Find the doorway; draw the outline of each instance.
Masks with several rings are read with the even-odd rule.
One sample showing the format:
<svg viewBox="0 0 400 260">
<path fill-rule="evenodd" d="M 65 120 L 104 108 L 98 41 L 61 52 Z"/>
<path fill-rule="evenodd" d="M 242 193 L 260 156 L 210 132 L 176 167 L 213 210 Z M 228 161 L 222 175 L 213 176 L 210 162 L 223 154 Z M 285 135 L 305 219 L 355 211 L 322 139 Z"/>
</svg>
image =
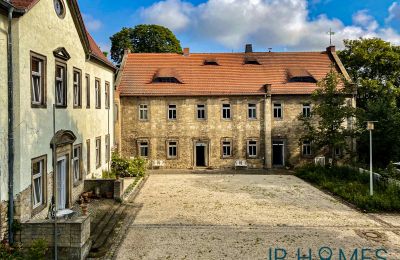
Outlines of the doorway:
<svg viewBox="0 0 400 260">
<path fill-rule="evenodd" d="M 204 143 L 197 143 L 195 149 L 195 157 L 196 161 L 195 163 L 196 167 L 205 167 L 207 166 L 206 157 L 206 149 L 207 145 Z"/>
<path fill-rule="evenodd" d="M 67 206 L 67 174 L 68 170 L 67 165 L 67 156 L 62 156 L 64 157 L 60 157 L 57 161 L 57 210 L 62 210 L 66 208 Z"/>
<path fill-rule="evenodd" d="M 284 166 L 284 141 L 282 140 L 276 140 L 278 141 L 273 141 L 273 148 L 272 146 L 273 152 L 273 165 L 276 166 Z"/>
</svg>

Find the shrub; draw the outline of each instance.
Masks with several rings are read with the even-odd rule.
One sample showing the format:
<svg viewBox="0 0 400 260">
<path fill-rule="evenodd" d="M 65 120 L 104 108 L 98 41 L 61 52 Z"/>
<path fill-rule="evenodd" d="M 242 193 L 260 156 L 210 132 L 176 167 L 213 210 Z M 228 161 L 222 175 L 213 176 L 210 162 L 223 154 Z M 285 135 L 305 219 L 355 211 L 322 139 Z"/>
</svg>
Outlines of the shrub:
<svg viewBox="0 0 400 260">
<path fill-rule="evenodd" d="M 47 245 L 47 241 L 43 239 L 38 239 L 34 241 L 33 241 L 32 245 L 28 250 L 26 259 L 37 260 L 44 260 L 45 258 L 46 253 L 48 249 Z"/>
<path fill-rule="evenodd" d="M 33 260 L 42 260 L 46 259 L 46 254 L 48 250 L 47 243 L 47 241 L 43 239 L 37 239 L 32 242 L 32 246 L 26 250 L 23 250 L 20 244 L 17 244 L 13 246 L 7 245 L 9 244 L 3 241 L 2 241 L 0 245 L 0 259 L 11 260 L 20 260 L 24 259 Z"/>
<path fill-rule="evenodd" d="M 114 176 L 129 177 L 143 176 L 146 172 L 147 166 L 147 160 L 143 158 L 138 157 L 140 158 L 127 159 L 122 157 L 118 154 L 117 153 L 113 153 L 112 158 L 111 171 Z"/>
</svg>

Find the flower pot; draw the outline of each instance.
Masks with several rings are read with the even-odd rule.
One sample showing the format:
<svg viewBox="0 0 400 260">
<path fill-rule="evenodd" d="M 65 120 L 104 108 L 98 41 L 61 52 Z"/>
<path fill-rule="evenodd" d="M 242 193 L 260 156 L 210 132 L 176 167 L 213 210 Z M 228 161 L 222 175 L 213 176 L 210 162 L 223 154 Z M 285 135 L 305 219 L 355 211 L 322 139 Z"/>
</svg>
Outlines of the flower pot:
<svg viewBox="0 0 400 260">
<path fill-rule="evenodd" d="M 85 217 L 86 216 L 88 212 L 88 208 L 87 204 L 83 203 L 84 204 L 81 204 L 82 213 Z"/>
</svg>

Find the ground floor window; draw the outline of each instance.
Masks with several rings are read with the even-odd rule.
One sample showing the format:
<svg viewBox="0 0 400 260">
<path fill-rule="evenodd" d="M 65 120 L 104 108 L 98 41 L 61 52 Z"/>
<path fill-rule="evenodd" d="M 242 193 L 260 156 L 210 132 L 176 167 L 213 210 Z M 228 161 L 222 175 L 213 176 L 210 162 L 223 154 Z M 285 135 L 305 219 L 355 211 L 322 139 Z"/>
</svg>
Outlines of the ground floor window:
<svg viewBox="0 0 400 260">
<path fill-rule="evenodd" d="M 46 162 L 46 156 L 42 156 L 32 160 L 31 170 L 32 172 L 32 208 L 35 209 L 45 204 L 46 192 L 45 183 L 46 185 Z"/>
<path fill-rule="evenodd" d="M 227 158 L 232 156 L 232 141 L 230 140 L 224 139 L 222 142 L 222 156 L 223 158 Z"/>
<path fill-rule="evenodd" d="M 101 137 L 97 137 L 96 140 L 96 168 L 99 168 L 101 164 Z"/>
<path fill-rule="evenodd" d="M 90 140 L 89 138 L 86 142 L 86 146 L 87 150 L 86 153 L 87 151 L 86 158 L 87 167 L 86 171 L 87 169 L 87 174 L 90 174 L 91 169 L 90 165 L 91 167 L 90 161 L 91 163 L 90 156 Z"/>
<path fill-rule="evenodd" d="M 74 182 L 76 182 L 81 179 L 81 169 L 80 165 L 81 161 L 81 145 L 75 145 L 73 149 L 73 172 Z"/>
<path fill-rule="evenodd" d="M 105 157 L 107 164 L 110 160 L 110 137 L 111 136 L 107 135 L 105 137 L 105 150 L 106 154 Z"/>
<path fill-rule="evenodd" d="M 167 146 L 168 153 L 167 154 L 167 158 L 171 159 L 176 158 L 177 158 L 177 142 L 175 141 L 168 141 Z"/>
<path fill-rule="evenodd" d="M 149 153 L 149 145 L 147 141 L 140 141 L 138 147 L 139 145 L 139 156 L 144 157 L 148 157 Z"/>
<path fill-rule="evenodd" d="M 249 140 L 247 143 L 247 149 L 248 157 L 257 157 L 257 141 L 253 140 Z"/>
<path fill-rule="evenodd" d="M 310 156 L 311 154 L 311 142 L 306 140 L 304 142 L 303 140 L 302 150 L 302 154 L 305 156 Z"/>
</svg>

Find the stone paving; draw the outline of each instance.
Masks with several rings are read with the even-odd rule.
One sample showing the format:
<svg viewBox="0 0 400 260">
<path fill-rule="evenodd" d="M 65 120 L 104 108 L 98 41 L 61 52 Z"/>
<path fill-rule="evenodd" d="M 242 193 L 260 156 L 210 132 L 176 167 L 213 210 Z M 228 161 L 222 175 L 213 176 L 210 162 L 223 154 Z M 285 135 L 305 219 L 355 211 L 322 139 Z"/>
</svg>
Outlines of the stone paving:
<svg viewBox="0 0 400 260">
<path fill-rule="evenodd" d="M 376 260 L 376 254 L 396 260 L 400 259 L 400 236 L 399 215 L 363 214 L 347 206 L 294 176 L 286 175 L 211 174 L 151 174 L 142 189 L 130 204 L 138 209 L 135 213 L 135 217 L 127 228 L 127 233 L 116 252 L 115 259 L 274 259 L 275 248 L 281 248 L 276 251 L 279 257 L 286 251 L 286 259 L 297 259 L 297 254 L 306 255 L 311 254 L 315 260 L 321 247 L 328 246 L 332 251 L 332 259 L 339 259 L 339 254 L 345 255 L 348 260 L 356 249 L 361 260 L 362 248 L 366 256 Z"/>
</svg>

